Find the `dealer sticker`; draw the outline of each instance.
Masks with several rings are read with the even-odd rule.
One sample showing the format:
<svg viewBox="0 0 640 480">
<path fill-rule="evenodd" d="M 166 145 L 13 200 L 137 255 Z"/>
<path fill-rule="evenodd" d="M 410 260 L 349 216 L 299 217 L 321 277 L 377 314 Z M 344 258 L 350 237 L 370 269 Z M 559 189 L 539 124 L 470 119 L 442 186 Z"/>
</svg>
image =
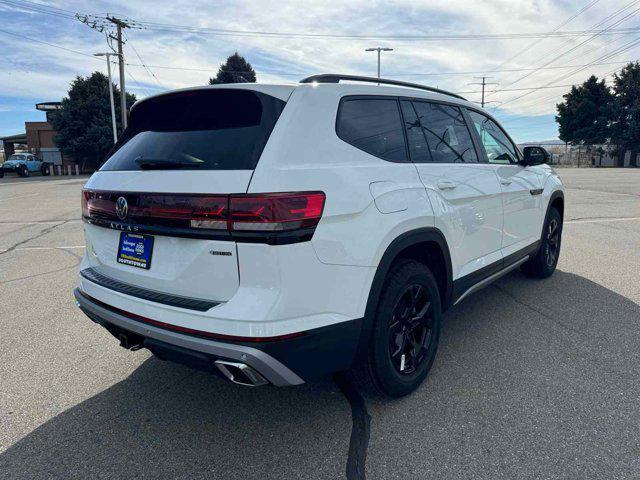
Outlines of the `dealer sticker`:
<svg viewBox="0 0 640 480">
<path fill-rule="evenodd" d="M 151 260 L 154 240 L 154 236 L 121 232 L 117 257 L 117 262 L 120 263 L 144 269 L 149 269 L 151 265 Z"/>
</svg>

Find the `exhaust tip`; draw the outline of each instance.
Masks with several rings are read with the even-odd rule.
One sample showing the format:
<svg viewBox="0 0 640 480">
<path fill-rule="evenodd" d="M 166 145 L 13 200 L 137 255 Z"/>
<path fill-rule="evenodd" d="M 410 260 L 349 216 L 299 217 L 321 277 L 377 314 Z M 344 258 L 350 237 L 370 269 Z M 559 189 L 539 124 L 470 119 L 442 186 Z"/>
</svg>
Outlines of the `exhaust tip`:
<svg viewBox="0 0 640 480">
<path fill-rule="evenodd" d="M 232 362 L 221 360 L 216 360 L 214 363 L 223 375 L 235 384 L 254 387 L 268 384 L 269 382 L 264 377 L 251 367 L 243 363 Z"/>
</svg>

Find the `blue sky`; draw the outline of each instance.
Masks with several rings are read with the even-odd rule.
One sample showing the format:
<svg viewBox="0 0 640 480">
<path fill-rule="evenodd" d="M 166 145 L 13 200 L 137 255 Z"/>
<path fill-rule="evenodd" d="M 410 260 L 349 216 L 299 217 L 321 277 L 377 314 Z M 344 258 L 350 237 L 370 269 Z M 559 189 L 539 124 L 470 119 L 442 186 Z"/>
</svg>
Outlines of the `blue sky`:
<svg viewBox="0 0 640 480">
<path fill-rule="evenodd" d="M 128 29 L 124 55 L 128 64 L 127 88 L 140 98 L 163 90 L 205 84 L 228 55 L 237 50 L 249 60 L 257 72 L 259 82 L 291 82 L 313 73 L 328 72 L 376 75 L 376 55 L 363 50 L 376 45 L 393 47 L 395 51 L 383 54 L 382 74 L 386 77 L 433 85 L 463 94 L 472 101 L 480 100 L 476 77 L 484 74 L 499 85 L 488 86 L 489 109 L 498 117 L 518 142 L 557 139 L 557 129 L 554 121 L 555 105 L 572 84 L 582 82 L 592 73 L 610 80 L 612 72 L 640 56 L 640 48 L 628 44 L 638 36 L 638 31 L 609 35 L 479 40 L 435 40 L 397 38 L 403 36 L 522 33 L 640 27 L 640 1 L 598 0 L 571 1 L 525 0 L 374 1 L 213 1 L 201 0 L 84 2 L 74 1 L 0 0 L 0 50 L 3 59 L 0 71 L 0 136 L 24 132 L 24 121 L 44 120 L 44 113 L 35 110 L 35 102 L 61 100 L 76 75 L 88 75 L 95 70 L 107 71 L 105 61 L 90 55 L 109 50 L 104 35 L 73 19 L 74 12 L 104 17 L 107 12 L 139 22 L 146 28 Z M 222 33 L 218 30 L 343 35 L 338 38 L 308 38 Z M 388 38 L 368 39 L 349 37 L 364 35 Z M 193 27 L 190 32 L 175 25 Z"/>
</svg>

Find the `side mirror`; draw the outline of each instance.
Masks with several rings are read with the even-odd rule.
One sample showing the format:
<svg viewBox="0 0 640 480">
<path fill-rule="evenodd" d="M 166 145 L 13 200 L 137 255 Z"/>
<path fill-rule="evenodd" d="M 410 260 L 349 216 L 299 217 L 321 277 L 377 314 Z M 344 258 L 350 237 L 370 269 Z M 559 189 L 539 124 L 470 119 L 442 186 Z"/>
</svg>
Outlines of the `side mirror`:
<svg viewBox="0 0 640 480">
<path fill-rule="evenodd" d="M 524 157 L 522 163 L 525 166 L 530 166 L 543 164 L 548 163 L 550 159 L 550 155 L 543 147 L 537 146 L 527 146 L 523 148 L 523 153 Z"/>
</svg>

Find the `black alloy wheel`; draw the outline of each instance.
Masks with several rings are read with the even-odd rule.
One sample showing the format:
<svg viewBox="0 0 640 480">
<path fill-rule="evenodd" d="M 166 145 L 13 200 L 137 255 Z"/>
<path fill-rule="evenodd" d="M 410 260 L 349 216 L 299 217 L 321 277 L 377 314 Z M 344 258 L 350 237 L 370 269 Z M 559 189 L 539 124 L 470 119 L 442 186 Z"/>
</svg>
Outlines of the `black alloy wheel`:
<svg viewBox="0 0 640 480">
<path fill-rule="evenodd" d="M 560 232 L 558 218 L 552 218 L 549 223 L 546 230 L 545 255 L 545 262 L 548 267 L 553 268 L 556 263 L 559 251 L 560 239 Z"/>
<path fill-rule="evenodd" d="M 543 230 L 539 249 L 531 258 L 522 265 L 521 270 L 528 276 L 535 278 L 546 278 L 553 274 L 556 268 L 560 254 L 562 234 L 562 217 L 560 213 L 556 208 L 552 207 L 549 211 Z"/>
<path fill-rule="evenodd" d="M 409 394 L 420 386 L 428 374 L 435 359 L 440 335 L 441 313 L 440 293 L 437 281 L 427 265 L 412 259 L 400 259 L 389 271 L 380 295 L 374 321 L 372 337 L 366 360 L 363 378 L 380 394 L 390 397 L 399 397 Z"/>
<path fill-rule="evenodd" d="M 424 361 L 431 346 L 433 318 L 430 314 L 432 303 L 426 288 L 418 284 L 414 284 L 406 287 L 399 297 L 393 311 L 389 327 L 389 352 L 391 361 L 397 372 L 403 375 L 410 375 L 419 369 L 420 364 Z"/>
</svg>

